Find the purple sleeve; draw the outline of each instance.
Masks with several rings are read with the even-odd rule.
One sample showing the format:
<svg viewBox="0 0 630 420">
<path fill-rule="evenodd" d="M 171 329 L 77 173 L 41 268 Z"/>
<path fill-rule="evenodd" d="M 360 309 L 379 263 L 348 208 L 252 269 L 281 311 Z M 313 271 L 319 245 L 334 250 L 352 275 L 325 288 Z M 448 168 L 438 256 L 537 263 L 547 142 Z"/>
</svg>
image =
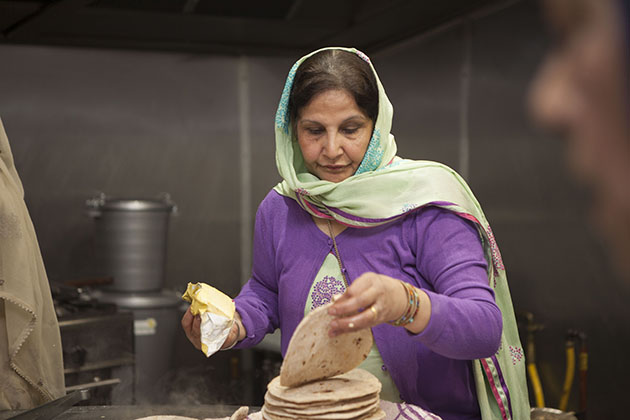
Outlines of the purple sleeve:
<svg viewBox="0 0 630 420">
<path fill-rule="evenodd" d="M 430 298 L 432 310 L 430 320 L 425 330 L 414 336 L 433 351 L 444 356 L 455 359 L 476 359 L 488 357 L 495 353 L 499 347 L 502 330 L 502 316 L 494 298 L 494 292 L 488 283 L 487 264 L 478 231 L 473 224 L 448 211 L 436 208 L 430 208 L 425 210 L 416 226 L 416 263 L 420 272 L 434 290 L 424 290 Z"/>
<path fill-rule="evenodd" d="M 252 276 L 235 299 L 236 309 L 241 316 L 243 325 L 247 332 L 247 337 L 237 344 L 236 348 L 243 348 L 250 347 L 260 342 L 266 334 L 273 332 L 278 326 L 278 294 L 273 246 L 273 209 L 269 208 L 271 204 L 270 200 L 266 199 L 261 203 L 256 215 L 253 248 Z"/>
</svg>

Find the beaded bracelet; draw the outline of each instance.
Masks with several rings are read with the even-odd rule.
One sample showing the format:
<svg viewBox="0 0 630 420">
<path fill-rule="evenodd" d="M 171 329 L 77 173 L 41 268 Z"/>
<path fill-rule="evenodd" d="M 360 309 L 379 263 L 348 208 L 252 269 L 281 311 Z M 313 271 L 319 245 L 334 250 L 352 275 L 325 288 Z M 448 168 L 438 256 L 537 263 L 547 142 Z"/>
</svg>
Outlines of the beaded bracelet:
<svg viewBox="0 0 630 420">
<path fill-rule="evenodd" d="M 419 309 L 420 301 L 418 293 L 416 288 L 405 282 L 401 282 L 406 294 L 407 303 L 407 307 L 403 315 L 399 318 L 393 321 L 388 322 L 392 325 L 397 326 L 405 326 L 413 322 L 416 315 Z"/>
<path fill-rule="evenodd" d="M 416 290 L 411 286 L 406 283 L 405 282 L 405 286 L 409 293 L 410 300 L 410 305 L 408 306 L 408 310 L 405 315 L 405 319 L 402 323 L 402 325 L 406 325 L 412 322 L 418 310 L 419 306 L 419 299 Z"/>
<path fill-rule="evenodd" d="M 416 289 L 412 286 L 407 283 L 402 282 L 405 289 L 408 301 L 407 309 L 402 317 L 395 321 L 393 325 L 398 326 L 404 326 L 409 324 L 413 322 L 419 308 L 419 297 Z"/>
</svg>

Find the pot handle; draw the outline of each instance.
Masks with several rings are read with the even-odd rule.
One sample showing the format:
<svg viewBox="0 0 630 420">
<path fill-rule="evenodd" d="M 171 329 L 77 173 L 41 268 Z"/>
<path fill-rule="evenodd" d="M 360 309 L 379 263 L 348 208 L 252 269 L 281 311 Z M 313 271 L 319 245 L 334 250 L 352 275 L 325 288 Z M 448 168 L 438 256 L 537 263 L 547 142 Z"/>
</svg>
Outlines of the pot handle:
<svg viewBox="0 0 630 420">
<path fill-rule="evenodd" d="M 99 218 L 102 214 L 101 208 L 105 204 L 106 198 L 106 194 L 103 192 L 99 192 L 94 197 L 87 200 L 86 199 L 87 215 L 93 218 Z"/>
<path fill-rule="evenodd" d="M 178 208 L 176 204 L 172 201 L 170 194 L 166 192 L 162 192 L 158 194 L 158 198 L 162 200 L 165 204 L 171 206 L 171 211 L 172 215 L 177 216 L 178 212 Z"/>
</svg>

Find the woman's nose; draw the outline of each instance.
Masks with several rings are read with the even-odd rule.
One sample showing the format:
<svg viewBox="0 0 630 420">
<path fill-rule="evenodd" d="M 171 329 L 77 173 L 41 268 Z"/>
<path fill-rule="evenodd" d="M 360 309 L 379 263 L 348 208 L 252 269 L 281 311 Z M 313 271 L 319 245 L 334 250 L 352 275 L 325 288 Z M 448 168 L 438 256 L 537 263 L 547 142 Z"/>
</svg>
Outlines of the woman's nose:
<svg viewBox="0 0 630 420">
<path fill-rule="evenodd" d="M 544 127 L 555 129 L 562 128 L 570 120 L 573 98 L 571 87 L 568 82 L 568 77 L 567 73 L 557 58 L 550 57 L 545 64 L 530 87 L 529 96 L 529 105 L 530 111 L 535 121 Z"/>
<path fill-rule="evenodd" d="M 324 148 L 323 153 L 327 158 L 332 159 L 338 158 L 343 153 L 341 140 L 338 136 L 338 133 L 334 132 L 332 133 L 328 133 L 326 141 Z"/>
</svg>

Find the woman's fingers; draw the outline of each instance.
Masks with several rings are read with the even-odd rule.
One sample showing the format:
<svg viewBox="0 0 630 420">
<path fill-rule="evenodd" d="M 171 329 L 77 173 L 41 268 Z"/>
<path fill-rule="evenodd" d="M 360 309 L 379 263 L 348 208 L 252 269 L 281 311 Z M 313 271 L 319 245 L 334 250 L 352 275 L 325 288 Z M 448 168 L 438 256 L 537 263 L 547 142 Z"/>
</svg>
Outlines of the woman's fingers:
<svg viewBox="0 0 630 420">
<path fill-rule="evenodd" d="M 378 301 L 381 291 L 377 288 L 372 287 L 365 290 L 358 294 L 344 294 L 344 299 L 339 299 L 331 308 L 332 312 L 328 312 L 335 316 L 344 317 L 354 315 L 366 309 Z"/>
<path fill-rule="evenodd" d="M 391 298 L 391 288 L 400 282 L 387 276 L 371 273 L 365 273 L 356 279 L 343 295 L 336 299 L 328 312 L 332 315 L 344 317 L 345 316 L 352 315 L 365 309 L 378 302 L 378 308 L 388 308 Z M 380 315 L 387 315 L 381 311 L 381 313 L 377 313 L 381 319 Z"/>
<path fill-rule="evenodd" d="M 329 311 L 330 315 L 343 316 L 353 314 L 369 306 L 375 302 L 380 289 L 378 275 L 371 273 L 366 273 L 355 280 L 345 293 L 336 298 Z"/>
<path fill-rule="evenodd" d="M 348 332 L 355 331 L 360 329 L 367 328 L 377 325 L 383 322 L 380 318 L 378 307 L 374 304 L 367 309 L 357 314 L 333 320 L 330 325 L 329 335 L 334 336 Z"/>
<path fill-rule="evenodd" d="M 189 307 L 183 317 L 182 316 L 181 324 L 187 338 L 193 344 L 196 349 L 201 349 L 201 339 L 200 328 L 201 320 L 199 316 L 193 316 L 191 312 Z"/>
<path fill-rule="evenodd" d="M 366 273 L 355 280 L 342 296 L 335 300 L 329 311 L 330 314 L 338 317 L 331 322 L 329 334 L 333 336 L 347 332 L 370 327 L 384 322 L 383 317 L 383 311 L 379 311 L 379 301 L 384 292 L 383 281 L 378 274 L 371 273 Z"/>
<path fill-rule="evenodd" d="M 185 331 L 189 329 L 192 323 L 193 317 L 189 307 L 186 311 L 182 318 L 181 323 L 182 327 Z"/>
<path fill-rule="evenodd" d="M 193 322 L 192 331 L 195 336 L 200 338 L 201 335 L 200 330 L 201 321 L 201 317 L 197 315 L 196 317 L 195 315 Z"/>
<path fill-rule="evenodd" d="M 390 321 L 399 317 L 404 310 L 406 303 L 405 289 L 401 286 L 400 281 L 387 276 L 370 273 L 366 273 L 356 279 L 343 295 L 337 298 L 329 310 L 330 314 L 338 317 L 330 323 L 330 336 L 373 326 Z"/>
</svg>

